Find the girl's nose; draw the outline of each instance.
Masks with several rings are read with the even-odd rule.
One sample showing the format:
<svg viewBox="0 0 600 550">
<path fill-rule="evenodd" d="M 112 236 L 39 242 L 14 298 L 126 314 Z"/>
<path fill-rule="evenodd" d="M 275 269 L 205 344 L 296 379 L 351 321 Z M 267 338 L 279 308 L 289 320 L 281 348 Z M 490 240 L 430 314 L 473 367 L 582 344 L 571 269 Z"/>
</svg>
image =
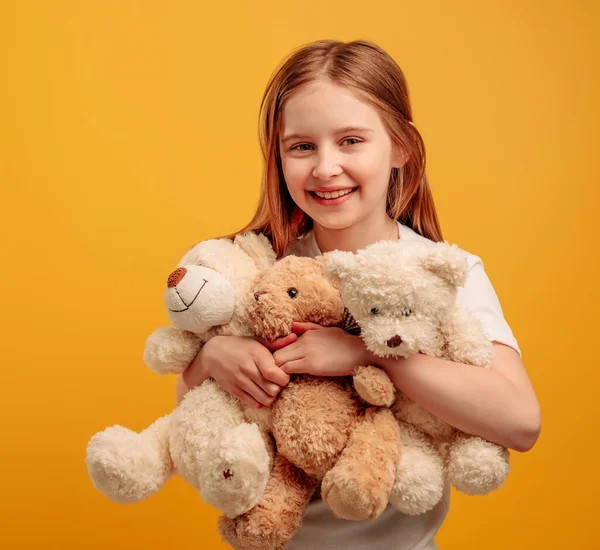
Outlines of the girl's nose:
<svg viewBox="0 0 600 550">
<path fill-rule="evenodd" d="M 338 160 L 335 154 L 329 151 L 327 152 L 323 152 L 318 156 L 318 160 L 312 174 L 314 178 L 326 181 L 341 174 L 342 170 Z"/>
</svg>

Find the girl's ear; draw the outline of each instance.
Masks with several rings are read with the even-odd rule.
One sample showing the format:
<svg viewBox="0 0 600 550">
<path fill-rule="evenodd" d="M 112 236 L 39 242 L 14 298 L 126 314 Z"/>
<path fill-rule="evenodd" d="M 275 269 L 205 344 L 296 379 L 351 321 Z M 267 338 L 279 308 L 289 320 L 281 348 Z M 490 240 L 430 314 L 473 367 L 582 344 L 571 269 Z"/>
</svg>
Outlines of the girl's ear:
<svg viewBox="0 0 600 550">
<path fill-rule="evenodd" d="M 356 260 L 355 255 L 351 252 L 335 250 L 335 251 L 328 252 L 318 258 L 318 259 L 323 265 L 324 271 L 327 278 L 337 285 L 349 274 L 350 274 L 356 265 Z"/>
<path fill-rule="evenodd" d="M 263 234 L 251 232 L 248 232 L 236 235 L 234 239 L 234 243 L 254 260 L 258 268 L 269 268 L 276 260 L 276 255 L 268 239 Z"/>
<path fill-rule="evenodd" d="M 392 152 L 392 167 L 400 169 L 405 165 L 409 157 L 409 153 L 403 148 L 398 145 L 394 144 Z"/>
</svg>

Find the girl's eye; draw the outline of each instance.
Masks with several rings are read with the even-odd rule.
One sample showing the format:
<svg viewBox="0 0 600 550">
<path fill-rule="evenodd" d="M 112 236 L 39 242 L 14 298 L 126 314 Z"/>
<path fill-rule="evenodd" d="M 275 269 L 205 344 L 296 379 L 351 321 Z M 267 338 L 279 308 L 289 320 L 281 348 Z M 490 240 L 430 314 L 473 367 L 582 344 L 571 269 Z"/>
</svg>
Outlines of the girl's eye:
<svg viewBox="0 0 600 550">
<path fill-rule="evenodd" d="M 361 142 L 360 141 L 358 138 L 350 137 L 349 138 L 345 138 L 342 142 L 342 144 L 349 141 L 353 141 L 355 143 L 349 143 L 349 145 L 353 145 Z"/>
<path fill-rule="evenodd" d="M 290 150 L 304 152 L 309 151 L 313 149 L 313 145 L 306 143 L 301 143 L 291 147 Z M 359 138 L 350 137 L 344 139 L 340 144 L 355 145 L 362 142 Z"/>
<path fill-rule="evenodd" d="M 375 315 L 379 314 L 379 309 L 375 307 L 370 310 L 371 315 L 372 314 Z"/>
<path fill-rule="evenodd" d="M 309 151 L 311 146 L 312 145 L 305 143 L 301 143 L 291 147 L 290 151 L 291 150 L 304 151 Z"/>
<path fill-rule="evenodd" d="M 297 289 L 292 287 L 287 290 L 287 293 L 290 298 L 295 298 L 298 293 L 298 291 Z"/>
<path fill-rule="evenodd" d="M 402 315 L 406 316 L 410 316 L 412 312 L 412 310 L 408 307 L 403 307 L 401 311 Z"/>
</svg>

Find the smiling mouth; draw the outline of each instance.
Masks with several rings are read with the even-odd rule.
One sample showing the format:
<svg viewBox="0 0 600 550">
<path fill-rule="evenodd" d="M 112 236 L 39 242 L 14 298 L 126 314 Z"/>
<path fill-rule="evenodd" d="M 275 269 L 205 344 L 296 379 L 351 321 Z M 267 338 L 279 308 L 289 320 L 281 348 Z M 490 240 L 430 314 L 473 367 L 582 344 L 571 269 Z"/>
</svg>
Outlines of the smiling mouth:
<svg viewBox="0 0 600 550">
<path fill-rule="evenodd" d="M 354 192 L 358 188 L 346 188 L 344 189 L 335 190 L 329 191 L 309 191 L 310 194 L 317 197 L 321 199 L 331 200 L 348 195 Z"/>
<path fill-rule="evenodd" d="M 177 294 L 182 302 L 186 307 L 184 309 L 176 310 L 169 309 L 170 312 L 184 312 L 188 310 L 193 304 L 197 298 L 204 287 L 208 282 L 206 279 L 203 279 L 204 282 L 192 300 L 189 304 L 186 304 L 184 299 L 181 296 L 177 290 L 177 288 L 174 289 Z"/>
</svg>

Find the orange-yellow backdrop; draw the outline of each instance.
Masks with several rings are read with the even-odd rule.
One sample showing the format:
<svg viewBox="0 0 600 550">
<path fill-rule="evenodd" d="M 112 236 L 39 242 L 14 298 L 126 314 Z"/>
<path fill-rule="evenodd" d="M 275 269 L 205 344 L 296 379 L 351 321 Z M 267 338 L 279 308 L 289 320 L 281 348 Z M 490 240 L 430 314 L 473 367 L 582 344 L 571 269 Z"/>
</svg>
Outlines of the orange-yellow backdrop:
<svg viewBox="0 0 600 550">
<path fill-rule="evenodd" d="M 408 75 L 416 123 L 427 142 L 429 175 L 446 239 L 482 257 L 522 351 L 543 408 L 544 428 L 537 446 L 527 454 L 513 453 L 513 472 L 504 489 L 486 498 L 453 497 L 450 515 L 439 536 L 440 548 L 532 549 L 597 549 L 598 438 L 589 429 L 598 426 L 597 316 L 599 167 L 598 160 L 598 4 L 593 2 L 402 2 L 380 1 L 226 2 L 97 0 L 48 2 L 4 1 L 0 10 L 1 91 L 2 279 L 4 313 L 2 317 L 2 490 L 0 546 L 7 549 L 52 548 L 222 548 L 215 530 L 216 513 L 179 479 L 172 480 L 159 494 L 134 506 L 115 505 L 93 489 L 83 462 L 88 437 L 108 425 L 120 423 L 138 430 L 173 407 L 175 378 L 155 376 L 141 361 L 145 338 L 156 327 L 168 322 L 162 300 L 165 277 L 191 243 L 238 229 L 251 216 L 257 200 L 261 167 L 256 132 L 259 101 L 270 72 L 289 50 L 308 41 L 325 38 L 374 40 L 390 52 Z"/>
</svg>

